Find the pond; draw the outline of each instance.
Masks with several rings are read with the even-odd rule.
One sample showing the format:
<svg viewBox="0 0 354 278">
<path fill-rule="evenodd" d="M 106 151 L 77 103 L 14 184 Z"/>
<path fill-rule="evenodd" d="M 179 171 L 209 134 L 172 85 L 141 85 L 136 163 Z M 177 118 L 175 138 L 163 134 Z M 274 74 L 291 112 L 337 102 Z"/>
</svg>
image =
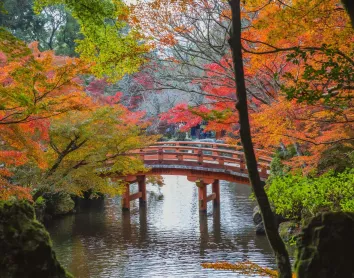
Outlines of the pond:
<svg viewBox="0 0 354 278">
<path fill-rule="evenodd" d="M 54 249 L 60 262 L 76 277 L 86 278 L 91 277 L 247 277 L 233 272 L 208 269 L 203 269 L 200 264 L 204 262 L 226 261 L 235 262 L 250 260 L 263 266 L 274 267 L 274 257 L 265 236 L 256 236 L 252 216 L 254 202 L 249 198 L 251 190 L 250 186 L 220 181 L 220 188 L 221 203 L 219 209 L 213 209 L 212 203 L 208 203 L 208 212 L 200 214 L 198 210 L 198 194 L 197 187 L 183 176 L 165 176 L 165 185 L 160 189 L 154 186 L 148 185 L 147 201 L 146 208 L 139 208 L 138 201 L 131 202 L 131 212 L 122 212 L 119 197 L 100 200 L 82 201 L 78 209 L 78 213 L 54 220 L 46 225 L 52 238 Z M 132 186 L 132 192 L 138 189 Z"/>
</svg>

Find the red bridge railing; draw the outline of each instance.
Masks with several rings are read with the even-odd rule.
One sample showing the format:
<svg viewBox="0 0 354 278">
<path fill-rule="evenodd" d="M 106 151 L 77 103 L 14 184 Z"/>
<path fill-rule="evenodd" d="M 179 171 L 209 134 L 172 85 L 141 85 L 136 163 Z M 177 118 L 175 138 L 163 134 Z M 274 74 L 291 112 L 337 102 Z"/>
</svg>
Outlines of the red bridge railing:
<svg viewBox="0 0 354 278">
<path fill-rule="evenodd" d="M 147 166 L 162 165 L 174 165 L 182 167 L 198 167 L 229 170 L 240 173 L 248 174 L 243 151 L 236 150 L 236 147 L 232 145 L 209 142 L 185 141 L 170 141 L 166 142 L 159 142 L 146 148 L 135 151 L 135 153 L 139 154 Z M 262 178 L 267 178 L 269 171 L 269 167 L 271 160 L 271 153 L 261 150 L 257 150 L 256 152 L 258 156 L 258 169 Z"/>
</svg>

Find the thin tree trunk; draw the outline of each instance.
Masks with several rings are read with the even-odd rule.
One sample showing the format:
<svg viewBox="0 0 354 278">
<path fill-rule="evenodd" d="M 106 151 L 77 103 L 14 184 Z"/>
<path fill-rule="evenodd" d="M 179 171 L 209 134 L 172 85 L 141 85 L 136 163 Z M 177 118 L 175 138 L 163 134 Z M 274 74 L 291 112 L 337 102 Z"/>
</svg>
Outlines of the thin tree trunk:
<svg viewBox="0 0 354 278">
<path fill-rule="evenodd" d="M 354 1 L 352 0 L 342 0 L 342 2 L 347 12 L 350 17 L 352 26 L 353 29 L 354 27 Z"/>
<path fill-rule="evenodd" d="M 250 181 L 257 201 L 260 209 L 267 237 L 274 252 L 276 259 L 279 272 L 279 277 L 286 278 L 291 278 L 292 274 L 288 253 L 284 243 L 279 235 L 273 212 L 272 212 L 268 198 L 264 189 L 264 183 L 261 181 L 258 170 L 256 157 L 254 152 L 250 129 L 247 100 L 247 96 L 245 83 L 241 43 L 241 19 L 240 0 L 229 0 L 232 12 L 232 33 L 229 42 L 232 51 L 235 74 L 238 104 L 235 104 L 239 114 L 240 134 L 246 161 Z"/>
</svg>

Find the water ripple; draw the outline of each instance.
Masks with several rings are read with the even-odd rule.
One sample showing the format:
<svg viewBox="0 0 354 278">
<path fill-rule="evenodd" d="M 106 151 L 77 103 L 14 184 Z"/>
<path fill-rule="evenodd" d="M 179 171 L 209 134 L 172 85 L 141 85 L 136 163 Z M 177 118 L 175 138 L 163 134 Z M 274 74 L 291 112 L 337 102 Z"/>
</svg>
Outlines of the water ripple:
<svg viewBox="0 0 354 278">
<path fill-rule="evenodd" d="M 198 197 L 197 188 L 184 177 L 165 176 L 166 185 L 161 189 L 161 193 L 154 187 L 148 187 L 148 199 L 146 209 L 139 209 L 138 202 L 131 203 L 132 207 L 130 213 L 122 213 L 120 205 L 120 198 L 115 198 L 82 203 L 78 214 L 52 221 L 48 226 L 57 256 L 62 263 L 78 278 L 99 277 L 246 277 L 232 272 L 204 269 L 199 265 L 204 262 L 223 261 L 236 262 L 246 260 L 250 260 L 265 266 L 274 266 L 274 258 L 265 237 L 256 236 L 254 226 L 252 222 L 252 211 L 255 204 L 249 199 L 250 191 L 249 186 L 225 182 L 221 182 L 221 209 L 213 211 L 212 203 L 208 204 L 208 213 L 204 215 L 199 214 L 197 201 Z M 132 192 L 136 187 L 132 186 Z M 159 196 L 162 192 L 163 198 Z"/>
</svg>

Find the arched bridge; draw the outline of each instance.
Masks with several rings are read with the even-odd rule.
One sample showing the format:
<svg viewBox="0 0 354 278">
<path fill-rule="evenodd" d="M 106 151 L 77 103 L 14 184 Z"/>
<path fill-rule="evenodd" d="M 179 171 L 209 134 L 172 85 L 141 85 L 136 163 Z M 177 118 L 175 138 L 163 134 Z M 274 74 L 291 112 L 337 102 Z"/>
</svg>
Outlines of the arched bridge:
<svg viewBox="0 0 354 278">
<path fill-rule="evenodd" d="M 224 180 L 233 182 L 249 184 L 248 173 L 243 152 L 237 150 L 235 146 L 224 144 L 208 142 L 190 141 L 170 141 L 166 142 L 159 142 L 146 148 L 134 151 L 133 153 L 140 156 L 149 171 L 135 176 L 124 177 L 129 183 L 138 182 L 139 186 L 139 192 L 130 195 L 129 185 L 127 185 L 126 193 L 123 197 L 122 202 L 123 209 L 130 209 L 130 201 L 139 198 L 143 204 L 146 200 L 146 190 L 145 175 L 180 175 L 187 176 L 188 180 L 197 184 L 199 193 L 199 206 L 201 211 L 205 211 L 207 202 L 213 200 L 214 205 L 218 205 L 220 201 L 219 186 L 219 180 Z M 262 180 L 266 179 L 268 175 L 271 158 L 269 153 L 261 150 L 257 150 L 258 160 L 258 169 Z M 207 197 L 207 185 L 212 183 L 212 194 Z"/>
</svg>

